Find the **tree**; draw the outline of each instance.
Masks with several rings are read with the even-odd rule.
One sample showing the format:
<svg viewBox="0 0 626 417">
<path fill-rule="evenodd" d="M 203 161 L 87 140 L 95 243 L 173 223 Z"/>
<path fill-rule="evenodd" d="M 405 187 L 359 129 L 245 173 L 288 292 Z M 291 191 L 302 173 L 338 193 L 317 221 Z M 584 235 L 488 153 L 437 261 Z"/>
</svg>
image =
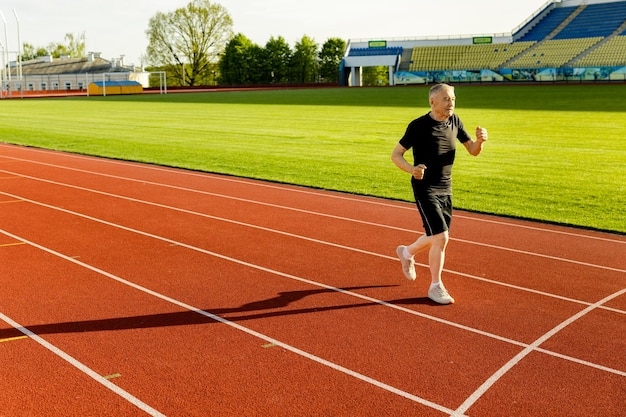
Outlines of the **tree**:
<svg viewBox="0 0 626 417">
<path fill-rule="evenodd" d="M 253 43 L 248 49 L 247 54 L 249 58 L 247 83 L 252 84 L 264 84 L 268 82 L 269 78 L 269 72 L 267 69 L 264 49 L 258 45 Z"/>
<path fill-rule="evenodd" d="M 43 47 L 37 47 L 27 42 L 23 43 L 22 61 L 26 61 L 34 59 L 40 56 L 44 56 L 49 55 L 48 51 Z"/>
<path fill-rule="evenodd" d="M 255 44 L 243 34 L 238 33 L 227 45 L 219 63 L 220 73 L 220 83 L 234 85 L 265 84 L 287 82 L 289 78 L 289 61 L 291 57 L 291 50 L 283 37 L 276 38 L 272 37 L 263 48 Z"/>
<path fill-rule="evenodd" d="M 219 80 L 220 84 L 235 85 L 242 85 L 251 83 L 251 51 L 255 46 L 249 38 L 239 32 L 228 42 L 220 59 L 219 64 L 220 75 Z"/>
<path fill-rule="evenodd" d="M 49 55 L 55 58 L 58 58 L 62 56 L 68 56 L 78 58 L 86 56 L 85 37 L 84 32 L 76 35 L 67 32 L 64 39 L 65 43 L 57 42 L 53 42 L 48 45 L 48 47 L 35 47 L 34 45 L 24 42 L 23 47 L 22 61 L 25 61 L 33 59 L 37 57 Z"/>
<path fill-rule="evenodd" d="M 63 56 L 77 57 L 81 57 L 85 56 L 85 36 L 84 31 L 83 33 L 76 35 L 69 33 L 66 34 L 64 39 L 66 43 L 51 43 L 48 47 L 49 54 L 56 58 Z"/>
<path fill-rule="evenodd" d="M 300 41 L 295 44 L 294 52 L 292 56 L 290 64 L 291 72 L 291 81 L 298 83 L 310 83 L 315 82 L 318 74 L 317 52 L 318 46 L 313 39 L 305 35 L 304 35 Z"/>
<path fill-rule="evenodd" d="M 65 34 L 65 39 L 68 55 L 74 57 L 82 57 L 86 56 L 85 37 L 85 33 L 83 32 L 77 35 L 69 33 Z"/>
<path fill-rule="evenodd" d="M 388 67 L 384 66 L 377 66 L 373 67 L 363 67 L 362 74 L 362 86 L 384 86 L 389 85 L 388 71 Z"/>
<path fill-rule="evenodd" d="M 289 64 L 292 54 L 291 48 L 281 35 L 277 38 L 271 37 L 265 46 L 265 56 L 267 69 L 265 70 L 269 72 L 269 83 L 283 83 L 289 81 Z"/>
<path fill-rule="evenodd" d="M 347 42 L 339 38 L 329 38 L 323 45 L 319 55 L 320 66 L 319 73 L 322 79 L 327 82 L 338 82 L 339 78 L 339 68 Z"/>
<path fill-rule="evenodd" d="M 339 66 L 345 47 L 345 42 L 339 38 L 330 39 L 325 43 L 323 51 L 318 54 L 318 46 L 313 39 L 305 35 L 296 44 L 293 52 L 283 37 L 271 38 L 262 49 L 240 32 L 229 41 L 219 62 L 220 75 L 219 82 L 230 85 L 269 84 L 282 83 L 314 83 L 319 81 L 318 76 L 320 72 L 320 61 L 326 65 L 326 72 L 323 76 L 326 82 L 337 82 Z"/>
<path fill-rule="evenodd" d="M 150 65 L 166 69 L 168 76 L 178 81 L 182 85 L 194 86 L 210 80 L 214 70 L 214 66 L 232 34 L 233 21 L 226 9 L 217 3 L 213 4 L 208 0 L 194 0 L 185 7 L 177 9 L 173 12 L 165 13 L 159 12 L 150 19 L 147 34 L 149 42 L 147 49 L 146 58 Z"/>
</svg>

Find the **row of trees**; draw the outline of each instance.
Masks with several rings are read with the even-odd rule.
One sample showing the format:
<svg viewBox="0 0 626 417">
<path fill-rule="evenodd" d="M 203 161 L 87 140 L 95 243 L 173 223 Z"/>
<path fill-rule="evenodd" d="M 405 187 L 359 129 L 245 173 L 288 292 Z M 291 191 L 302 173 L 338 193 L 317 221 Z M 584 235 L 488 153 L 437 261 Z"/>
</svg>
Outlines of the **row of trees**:
<svg viewBox="0 0 626 417">
<path fill-rule="evenodd" d="M 305 35 L 297 42 L 293 51 L 283 37 L 271 38 L 263 48 L 255 44 L 242 34 L 238 34 L 229 41 L 219 60 L 219 75 L 218 79 L 220 84 L 233 85 L 293 83 L 337 82 L 339 65 L 346 45 L 342 39 L 336 38 L 331 38 L 326 41 L 320 50 L 313 39 Z"/>
<path fill-rule="evenodd" d="M 23 52 L 21 58 L 22 62 L 33 59 L 37 57 L 50 55 L 56 58 L 63 56 L 67 56 L 80 57 L 85 56 L 86 51 L 85 46 L 85 32 L 78 34 L 67 33 L 65 36 L 64 42 L 55 42 L 51 43 L 47 46 L 35 46 L 26 42 L 23 43 Z"/>
<path fill-rule="evenodd" d="M 166 71 L 169 85 L 192 86 L 214 84 L 237 85 L 289 83 L 337 82 L 339 65 L 346 45 L 345 41 L 337 38 L 328 39 L 320 49 L 313 39 L 305 35 L 297 42 L 292 50 L 283 37 L 271 38 L 264 47 L 257 45 L 241 33 L 234 35 L 232 31 L 233 22 L 225 7 L 207 0 L 194 0 L 186 6 L 169 13 L 158 12 L 149 22 L 147 33 L 149 43 L 144 60 L 155 70 Z"/>
<path fill-rule="evenodd" d="M 272 38 L 262 47 L 254 43 L 243 34 L 232 34 L 233 21 L 227 10 L 222 6 L 209 0 L 192 0 L 187 6 L 165 13 L 159 12 L 150 19 L 146 32 L 149 42 L 146 53 L 142 58 L 149 70 L 166 72 L 169 85 L 175 86 L 276 84 L 281 83 L 298 84 L 322 82 L 334 83 L 338 82 L 340 64 L 346 44 L 344 40 L 330 37 L 321 47 L 311 38 L 305 35 L 291 48 L 283 37 Z M 65 43 L 52 43 L 46 47 L 37 47 L 24 42 L 23 61 L 46 55 L 57 57 L 64 55 L 78 57 L 85 56 L 85 35 L 68 33 L 65 37 Z"/>
</svg>

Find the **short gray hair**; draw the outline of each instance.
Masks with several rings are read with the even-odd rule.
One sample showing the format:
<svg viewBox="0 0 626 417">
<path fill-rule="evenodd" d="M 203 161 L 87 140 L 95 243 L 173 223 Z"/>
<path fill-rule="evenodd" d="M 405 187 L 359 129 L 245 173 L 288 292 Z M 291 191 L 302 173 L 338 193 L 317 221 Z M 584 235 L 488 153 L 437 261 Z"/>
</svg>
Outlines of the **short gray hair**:
<svg viewBox="0 0 626 417">
<path fill-rule="evenodd" d="M 432 97 L 437 94 L 437 93 L 443 89 L 450 89 L 454 90 L 454 86 L 444 83 L 439 83 L 432 86 L 429 91 L 429 98 Z"/>
</svg>

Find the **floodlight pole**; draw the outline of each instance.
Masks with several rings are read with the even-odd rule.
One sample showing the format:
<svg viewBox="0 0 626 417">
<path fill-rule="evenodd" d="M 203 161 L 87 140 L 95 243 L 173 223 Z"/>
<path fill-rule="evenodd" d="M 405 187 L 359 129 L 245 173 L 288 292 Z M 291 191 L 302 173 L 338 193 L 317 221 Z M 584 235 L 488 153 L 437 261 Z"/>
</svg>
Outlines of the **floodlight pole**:
<svg viewBox="0 0 626 417">
<path fill-rule="evenodd" d="M 18 78 L 21 82 L 22 78 L 22 67 L 21 63 L 22 59 L 22 48 L 20 36 L 20 21 L 16 11 L 14 7 L 13 12 L 16 20 L 17 26 L 17 38 L 18 42 L 17 57 L 17 71 Z"/>
<path fill-rule="evenodd" d="M 5 71 L 5 48 L 4 44 L 0 41 L 1 54 L 2 60 L 2 67 L 0 70 L 0 89 L 2 90 L 4 89 Z M 0 97 L 1 95 L 1 90 L 0 92 Z"/>
<path fill-rule="evenodd" d="M 7 77 L 8 81 L 11 81 L 11 75 L 9 58 L 8 53 L 8 44 L 7 25 L 6 20 L 1 10 L 0 12 L 0 16 L 4 24 L 4 32 L 6 49 L 5 50 L 6 63 L 9 67 L 7 72 L 8 76 Z"/>
</svg>

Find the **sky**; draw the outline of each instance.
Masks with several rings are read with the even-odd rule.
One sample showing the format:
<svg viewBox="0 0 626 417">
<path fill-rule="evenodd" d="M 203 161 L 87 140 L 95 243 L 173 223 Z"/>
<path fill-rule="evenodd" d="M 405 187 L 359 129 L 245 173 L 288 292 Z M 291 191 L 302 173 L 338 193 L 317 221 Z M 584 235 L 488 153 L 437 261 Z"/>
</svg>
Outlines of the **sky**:
<svg viewBox="0 0 626 417">
<path fill-rule="evenodd" d="M 357 39 L 380 39 L 470 35 L 490 35 L 511 32 L 549 0 L 529 0 L 510 2 L 499 0 L 401 0 L 374 2 L 366 0 L 316 0 L 303 2 L 291 0 L 216 0 L 211 2 L 224 6 L 233 20 L 233 31 L 244 35 L 262 47 L 272 37 L 282 36 L 292 47 L 305 35 L 314 39 L 321 46 L 328 38 Z M 189 0 L 1 0 L 0 9 L 6 22 L 0 30 L 0 43 L 8 46 L 10 60 L 15 60 L 18 44 L 26 42 L 37 47 L 46 47 L 51 43 L 64 43 L 66 33 L 85 34 L 87 51 L 100 52 L 102 57 L 109 60 L 123 56 L 126 64 L 141 65 L 141 59 L 149 42 L 145 33 L 149 20 L 158 12 L 170 12 L 187 5 Z"/>
</svg>

